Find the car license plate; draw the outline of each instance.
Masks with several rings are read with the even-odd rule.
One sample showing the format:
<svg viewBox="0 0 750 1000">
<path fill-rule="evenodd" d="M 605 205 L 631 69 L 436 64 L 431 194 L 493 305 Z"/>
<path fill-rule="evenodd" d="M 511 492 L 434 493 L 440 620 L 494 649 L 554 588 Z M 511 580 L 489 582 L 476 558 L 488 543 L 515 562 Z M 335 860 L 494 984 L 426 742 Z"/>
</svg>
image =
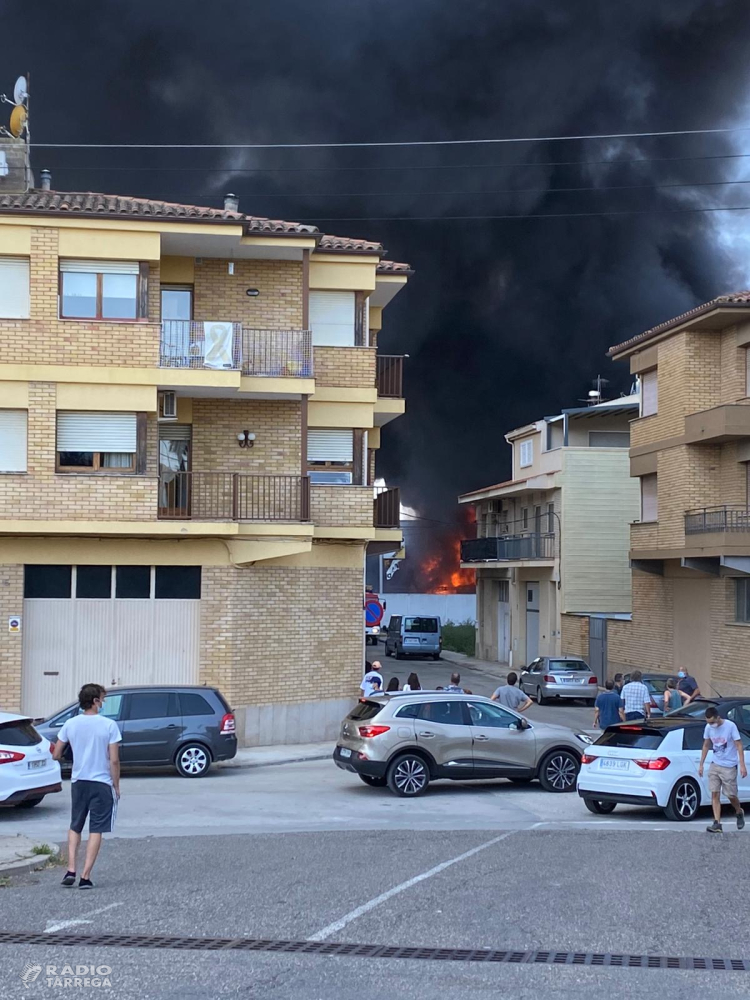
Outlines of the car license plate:
<svg viewBox="0 0 750 1000">
<path fill-rule="evenodd" d="M 563 678 L 565 684 L 566 683 L 575 684 L 579 684 L 583 683 L 583 679 L 571 677 Z"/>
<path fill-rule="evenodd" d="M 347 758 L 351 757 L 351 755 L 352 751 L 350 749 L 346 748 L 340 748 L 340 756 L 343 758 Z"/>
<path fill-rule="evenodd" d="M 629 767 L 629 761 L 627 760 L 600 758 L 600 767 L 604 769 L 623 770 L 627 770 Z"/>
<path fill-rule="evenodd" d="M 419 644 L 419 639 L 411 637 L 405 637 L 404 642 L 405 645 L 415 645 Z"/>
<path fill-rule="evenodd" d="M 45 767 L 47 762 L 44 758 L 40 760 L 34 760 L 28 762 L 28 769 L 34 769 L 41 768 Z"/>
</svg>

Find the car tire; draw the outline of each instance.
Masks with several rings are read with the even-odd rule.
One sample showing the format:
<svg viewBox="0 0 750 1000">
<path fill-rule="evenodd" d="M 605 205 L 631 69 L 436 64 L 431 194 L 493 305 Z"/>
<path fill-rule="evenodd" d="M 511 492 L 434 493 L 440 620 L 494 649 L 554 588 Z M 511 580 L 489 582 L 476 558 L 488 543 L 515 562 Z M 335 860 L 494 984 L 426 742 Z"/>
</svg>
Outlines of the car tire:
<svg viewBox="0 0 750 1000">
<path fill-rule="evenodd" d="M 388 769 L 387 784 L 392 793 L 400 797 L 415 797 L 424 793 L 428 786 L 430 778 L 429 767 L 425 760 L 419 755 L 406 753 L 400 755 L 393 760 Z"/>
<path fill-rule="evenodd" d="M 175 765 L 180 775 L 187 778 L 197 778 L 205 776 L 211 766 L 212 760 L 211 754 L 207 747 L 200 743 L 188 743 L 181 747 L 175 757 Z"/>
<path fill-rule="evenodd" d="M 360 779 L 366 784 L 371 787 L 387 787 L 387 779 L 384 777 L 372 776 L 374 775 L 359 774 Z"/>
<path fill-rule="evenodd" d="M 16 808 L 25 809 L 30 809 L 36 806 L 42 802 L 44 798 L 44 795 L 32 798 L 28 798 L 16 804 Z"/>
<path fill-rule="evenodd" d="M 397 648 L 395 651 L 395 656 L 397 660 L 403 660 L 404 658 L 404 653 Z"/>
<path fill-rule="evenodd" d="M 391 657 L 392 653 L 389 649 L 386 642 L 385 648 L 384 652 L 386 657 Z"/>
<path fill-rule="evenodd" d="M 547 700 L 542 694 L 541 688 L 537 688 L 536 693 L 536 701 L 538 705 L 542 706 L 546 704 Z"/>
<path fill-rule="evenodd" d="M 694 819 L 700 807 L 700 790 L 697 784 L 691 778 L 685 777 L 677 781 L 670 794 L 668 802 L 664 810 L 665 815 L 670 821 L 685 822 Z"/>
<path fill-rule="evenodd" d="M 575 790 L 577 774 L 580 768 L 580 761 L 573 752 L 561 749 L 548 753 L 543 759 L 539 768 L 539 779 L 542 786 L 547 792 L 571 792 Z"/>
<path fill-rule="evenodd" d="M 432 655 L 432 657 L 434 661 L 439 661 L 441 658 L 441 654 L 439 653 L 437 653 Z"/>
<path fill-rule="evenodd" d="M 616 802 L 604 802 L 587 798 L 583 800 L 586 808 L 591 812 L 597 815 L 604 815 L 612 813 L 616 806 Z"/>
</svg>

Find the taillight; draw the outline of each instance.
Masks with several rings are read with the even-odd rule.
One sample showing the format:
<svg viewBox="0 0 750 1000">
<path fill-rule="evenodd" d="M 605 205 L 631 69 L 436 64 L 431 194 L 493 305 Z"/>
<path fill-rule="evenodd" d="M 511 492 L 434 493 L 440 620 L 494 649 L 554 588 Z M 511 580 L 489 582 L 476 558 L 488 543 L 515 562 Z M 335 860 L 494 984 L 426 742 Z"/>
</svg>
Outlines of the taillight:
<svg viewBox="0 0 750 1000">
<path fill-rule="evenodd" d="M 542 680 L 546 683 L 556 683 L 557 681 L 556 677 L 553 675 L 544 675 Z"/>
<path fill-rule="evenodd" d="M 378 725 L 368 725 L 364 726 L 360 726 L 358 731 L 361 738 L 372 738 L 381 735 L 390 730 L 390 726 Z"/>
<path fill-rule="evenodd" d="M 667 768 L 671 763 L 670 759 L 663 757 L 647 760 L 637 759 L 633 762 L 643 769 L 661 771 Z"/>
<path fill-rule="evenodd" d="M 220 729 L 220 734 L 225 735 L 234 734 L 236 730 L 235 718 L 233 713 L 226 713 L 221 720 Z"/>
<path fill-rule="evenodd" d="M 0 764 L 13 762 L 17 762 L 24 759 L 25 755 L 19 752 L 0 750 Z"/>
<path fill-rule="evenodd" d="M 590 764 L 594 762 L 598 756 L 584 753 L 581 758 L 581 764 Z"/>
<path fill-rule="evenodd" d="M 53 754 L 55 745 L 54 743 L 50 742 L 49 745 L 49 750 L 50 754 Z"/>
<path fill-rule="evenodd" d="M 596 676 L 592 675 L 593 676 L 589 677 L 588 682 L 590 684 L 597 684 L 598 686 L 598 679 Z"/>
</svg>

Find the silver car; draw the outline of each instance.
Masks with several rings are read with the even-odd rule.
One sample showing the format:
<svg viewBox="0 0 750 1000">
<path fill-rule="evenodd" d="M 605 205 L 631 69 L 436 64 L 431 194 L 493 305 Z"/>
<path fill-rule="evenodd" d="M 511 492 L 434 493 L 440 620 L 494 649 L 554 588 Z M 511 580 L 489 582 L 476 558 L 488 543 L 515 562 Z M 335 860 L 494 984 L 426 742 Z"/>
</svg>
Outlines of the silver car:
<svg viewBox="0 0 750 1000">
<path fill-rule="evenodd" d="M 374 787 L 387 787 L 397 796 L 412 797 L 423 793 L 431 780 L 444 778 L 456 780 L 503 778 L 526 783 L 538 778 L 543 788 L 554 793 L 574 791 L 582 754 L 592 742 L 588 736 L 557 725 L 529 721 L 519 714 L 484 697 L 438 691 L 420 691 L 374 695 L 361 699 L 343 721 L 333 760 L 339 768 L 358 774 L 363 782 Z"/>
<path fill-rule="evenodd" d="M 519 685 L 524 692 L 543 706 L 549 699 L 570 698 L 582 699 L 593 705 L 599 692 L 598 679 L 586 662 L 578 657 L 567 656 L 549 657 L 545 656 L 537 658 L 521 671 Z"/>
</svg>

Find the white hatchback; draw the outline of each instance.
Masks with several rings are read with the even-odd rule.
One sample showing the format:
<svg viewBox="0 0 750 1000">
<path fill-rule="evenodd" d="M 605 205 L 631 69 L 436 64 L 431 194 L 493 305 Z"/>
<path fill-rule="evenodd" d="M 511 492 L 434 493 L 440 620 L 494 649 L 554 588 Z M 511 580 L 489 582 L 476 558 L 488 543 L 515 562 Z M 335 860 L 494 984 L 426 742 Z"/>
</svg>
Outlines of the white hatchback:
<svg viewBox="0 0 750 1000">
<path fill-rule="evenodd" d="M 53 759 L 50 741 L 40 735 L 26 716 L 0 712 L 0 806 L 16 806 L 22 808 L 30 808 L 40 803 L 46 794 L 62 791 L 60 764 Z"/>
<path fill-rule="evenodd" d="M 706 777 L 713 753 L 708 754 L 703 779 L 698 774 L 706 720 L 674 717 L 662 717 L 645 722 L 631 722 L 609 727 L 583 755 L 576 789 L 589 810 L 596 814 L 610 814 L 619 802 L 661 808 L 670 820 L 685 821 L 693 819 L 700 807 L 710 805 L 711 798 Z M 738 782 L 739 799 L 743 802 L 750 802 L 750 778 L 740 778 Z M 750 736 L 742 733 L 746 748 L 750 751 Z"/>
</svg>

